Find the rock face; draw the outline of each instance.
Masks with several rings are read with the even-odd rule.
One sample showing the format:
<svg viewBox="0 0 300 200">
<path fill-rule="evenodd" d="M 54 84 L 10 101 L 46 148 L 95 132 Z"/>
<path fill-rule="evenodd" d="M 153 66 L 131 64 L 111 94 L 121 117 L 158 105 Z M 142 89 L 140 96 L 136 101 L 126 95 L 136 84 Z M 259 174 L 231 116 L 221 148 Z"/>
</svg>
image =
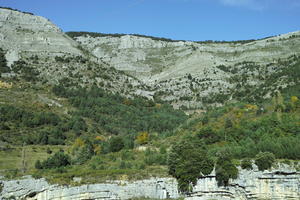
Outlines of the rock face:
<svg viewBox="0 0 300 200">
<path fill-rule="evenodd" d="M 95 84 L 111 91 L 119 93 L 129 97 L 135 95 L 144 96 L 150 99 L 160 99 L 168 102 L 176 108 L 195 110 L 202 110 L 209 106 L 217 106 L 229 101 L 256 101 L 270 97 L 273 91 L 293 86 L 297 84 L 295 80 L 289 80 L 285 73 L 289 67 L 300 59 L 300 31 L 260 40 L 249 42 L 206 42 L 174 41 L 158 38 L 132 35 L 96 36 L 82 35 L 71 38 L 48 20 L 42 17 L 7 9 L 0 9 L 0 47 L 6 52 L 5 56 L 11 69 L 14 62 L 20 60 L 24 61 L 39 74 L 40 81 L 55 84 L 66 78 L 81 85 L 90 85 Z M 15 74 L 0 74 L 0 76 L 7 77 L 13 76 Z"/>
<path fill-rule="evenodd" d="M 205 70 L 209 71 L 220 65 L 234 65 L 245 61 L 250 62 L 254 62 L 260 64 L 265 64 L 270 63 L 279 58 L 283 59 L 295 54 L 300 54 L 300 32 L 293 32 L 286 34 L 266 39 L 245 43 L 205 43 L 185 41 L 172 41 L 156 40 L 146 37 L 127 35 L 116 37 L 111 36 L 101 37 L 91 37 L 86 35 L 75 38 L 81 45 L 89 50 L 93 55 L 110 63 L 117 69 L 131 72 L 132 74 L 148 83 L 156 81 L 167 80 L 171 78 L 178 78 L 188 74 L 196 75 L 202 78 Z M 224 75 L 217 73 L 210 74 L 213 78 L 219 78 Z"/>
<path fill-rule="evenodd" d="M 214 175 L 206 177 L 199 179 L 196 186 L 194 187 L 193 192 L 186 200 L 207 200 L 211 199 L 218 200 L 227 200 L 234 199 L 238 200 L 259 199 L 271 200 L 300 199 L 300 172 L 284 164 L 280 164 L 277 168 L 273 168 L 272 170 L 263 172 L 259 171 L 255 165 L 253 170 L 247 170 L 239 169 L 239 177 L 231 182 L 229 187 L 218 187 L 217 182 L 214 177 Z"/>
<path fill-rule="evenodd" d="M 258 96 L 266 98 L 270 95 L 270 91 L 276 90 L 278 85 L 286 87 L 295 84 L 282 78 L 275 81 L 271 80 L 274 73 L 280 73 L 288 68 L 294 61 L 292 56 L 300 56 L 300 32 L 294 32 L 257 41 L 247 42 L 227 42 L 212 43 L 183 41 L 169 41 L 138 36 L 131 35 L 99 36 L 82 35 L 73 38 L 94 56 L 110 64 L 118 70 L 126 71 L 140 80 L 149 87 L 151 91 L 155 91 L 154 96 L 170 102 L 176 108 L 183 106 L 193 109 L 200 109 L 213 102 L 221 103 L 230 100 L 236 100 L 236 96 L 248 96 L 243 94 L 237 94 L 236 90 L 239 86 L 239 91 L 249 94 L 249 88 L 264 88 Z M 256 94 L 260 91 L 251 91 L 250 93 Z M 279 80 L 283 83 L 277 83 Z M 267 87 L 264 83 L 268 83 Z"/>
<path fill-rule="evenodd" d="M 36 54 L 40 55 L 41 54 L 49 55 L 65 53 L 76 55 L 81 55 L 81 52 L 77 48 L 77 43 L 63 33 L 60 29 L 45 18 L 12 10 L 0 8 L 0 47 L 4 49 L 4 50 L 8 50 L 7 57 L 9 64 L 16 60 L 23 55 L 30 54 L 28 55 Z"/>
<path fill-rule="evenodd" d="M 155 178 L 133 182 L 121 181 L 115 181 L 99 184 L 84 185 L 75 187 L 52 185 L 48 184 L 44 179 L 35 179 L 28 177 L 23 179 L 8 181 L 0 181 L 0 188 L 2 188 L 0 195 L 0 199 L 12 197 L 16 197 L 16 199 L 37 200 L 59 200 L 106 199 L 128 199 L 146 197 L 156 199 L 165 199 L 169 198 L 174 199 L 183 196 L 178 193 L 176 180 L 171 178 Z M 270 200 L 283 200 L 287 199 L 300 200 L 300 172 L 285 164 L 281 164 L 271 170 L 262 172 L 258 171 L 257 167 L 253 164 L 253 170 L 245 170 L 239 169 L 239 176 L 236 180 L 231 180 L 229 187 L 218 187 L 217 183 L 215 179 L 214 172 L 210 175 L 199 179 L 191 194 L 185 196 L 185 200 L 233 200 L 231 199 L 240 200 L 259 199 Z"/>
<path fill-rule="evenodd" d="M 120 92 L 128 94 L 136 94 L 134 86 L 141 85 L 138 81 L 131 77 L 114 69 L 107 63 L 105 63 L 79 48 L 79 43 L 75 41 L 64 33 L 55 25 L 46 18 L 30 14 L 8 9 L 0 8 L 0 46 L 4 51 L 8 66 L 14 71 L 14 65 L 11 65 L 16 61 L 24 62 L 20 68 L 30 68 L 35 72 L 28 75 L 33 76 L 31 80 L 35 79 L 44 83 L 56 84 L 62 79 L 70 81 L 80 85 L 91 85 L 96 84 L 104 88 L 114 92 Z M 0 77 L 5 77 L 22 76 L 22 74 L 14 73 L 2 73 Z"/>
<path fill-rule="evenodd" d="M 0 199 L 15 197 L 18 199 L 35 200 L 61 200 L 104 199 L 109 199 L 113 200 L 118 199 L 128 199 L 146 197 L 156 199 L 177 198 L 179 197 L 176 180 L 169 178 L 156 178 L 145 180 L 132 182 L 122 181 L 116 181 L 108 183 L 87 185 L 75 187 L 69 187 L 54 185 L 50 185 L 43 179 L 33 179 L 29 177 L 21 180 L 4 181 L 1 196 L 0 194 Z"/>
</svg>

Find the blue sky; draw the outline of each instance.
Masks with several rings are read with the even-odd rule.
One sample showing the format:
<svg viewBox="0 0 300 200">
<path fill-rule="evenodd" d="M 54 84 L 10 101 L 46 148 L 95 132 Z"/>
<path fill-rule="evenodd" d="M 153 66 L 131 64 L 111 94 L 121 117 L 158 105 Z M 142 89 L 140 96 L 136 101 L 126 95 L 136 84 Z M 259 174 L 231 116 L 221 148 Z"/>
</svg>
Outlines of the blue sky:
<svg viewBox="0 0 300 200">
<path fill-rule="evenodd" d="M 0 6 L 5 7 L 10 7 L 29 12 L 46 17 L 65 31 L 84 31 L 108 33 L 134 33 L 175 39 L 192 40 L 196 41 L 205 40 L 230 40 L 255 39 L 300 30 L 300 0 L 84 0 L 0 0 Z"/>
</svg>

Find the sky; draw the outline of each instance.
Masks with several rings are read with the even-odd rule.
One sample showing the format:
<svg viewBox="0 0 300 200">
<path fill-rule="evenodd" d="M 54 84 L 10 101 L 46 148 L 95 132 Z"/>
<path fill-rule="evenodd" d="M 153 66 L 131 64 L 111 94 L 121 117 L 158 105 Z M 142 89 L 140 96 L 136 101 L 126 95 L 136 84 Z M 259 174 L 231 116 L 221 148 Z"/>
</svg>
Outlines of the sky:
<svg viewBox="0 0 300 200">
<path fill-rule="evenodd" d="M 215 40 L 224 40 L 228 41 L 235 40 L 257 39 L 300 30 L 300 0 L 83 0 L 0 0 L 0 7 L 9 7 L 28 12 L 50 19 L 53 23 L 57 25 L 64 31 L 82 31 L 108 33 L 115 33 L 138 34 L 169 38 L 177 40 L 190 40 L 194 41 Z"/>
</svg>

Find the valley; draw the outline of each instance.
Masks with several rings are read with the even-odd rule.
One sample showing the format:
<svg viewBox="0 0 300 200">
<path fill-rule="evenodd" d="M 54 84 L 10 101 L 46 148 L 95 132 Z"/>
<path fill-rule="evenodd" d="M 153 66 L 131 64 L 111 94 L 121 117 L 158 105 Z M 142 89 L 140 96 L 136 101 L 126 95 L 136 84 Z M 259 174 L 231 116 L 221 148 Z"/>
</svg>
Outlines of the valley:
<svg viewBox="0 0 300 200">
<path fill-rule="evenodd" d="M 165 199 L 169 198 L 178 199 L 299 199 L 300 139 L 300 31 L 257 40 L 233 41 L 179 41 L 142 35 L 110 34 L 83 32 L 64 32 L 46 18 L 7 8 L 0 8 L 0 199 L 133 199 Z M 253 180 L 247 180 L 247 176 L 251 176 Z M 139 190 L 138 185 L 142 185 L 143 190 Z M 280 188 L 276 192 L 271 188 Z"/>
</svg>

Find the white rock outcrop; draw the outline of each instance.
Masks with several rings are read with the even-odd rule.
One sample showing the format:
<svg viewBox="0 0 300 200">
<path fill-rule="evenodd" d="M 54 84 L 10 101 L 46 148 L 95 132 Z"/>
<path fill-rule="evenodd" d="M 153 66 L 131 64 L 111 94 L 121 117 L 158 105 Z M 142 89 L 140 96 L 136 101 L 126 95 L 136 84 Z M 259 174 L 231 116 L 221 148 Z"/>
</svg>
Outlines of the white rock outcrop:
<svg viewBox="0 0 300 200">
<path fill-rule="evenodd" d="M 237 179 L 230 181 L 229 187 L 219 187 L 215 179 L 214 173 L 208 176 L 203 177 L 199 179 L 191 194 L 184 196 L 179 193 L 177 189 L 177 181 L 172 178 L 154 178 L 132 182 L 126 181 L 110 181 L 106 183 L 94 184 L 78 186 L 68 186 L 50 185 L 43 179 L 34 179 L 30 177 L 24 177 L 23 179 L 7 181 L 0 179 L 0 199 L 7 199 L 14 196 L 16 199 L 35 200 L 73 200 L 92 199 L 96 200 L 105 199 L 128 199 L 145 197 L 155 199 L 175 199 L 183 196 L 187 200 L 242 200 L 256 199 L 273 200 L 283 200 L 287 199 L 296 200 L 300 200 L 300 172 L 293 168 L 285 164 L 281 164 L 271 170 L 259 171 L 255 165 L 253 170 L 245 170 L 239 169 L 239 175 Z"/>
<path fill-rule="evenodd" d="M 0 8 L 0 47 L 5 50 L 8 50 L 8 54 L 6 56 L 9 64 L 17 60 L 22 56 L 19 55 L 29 55 L 35 54 L 49 56 L 57 54 L 64 54 L 81 55 L 81 51 L 77 49 L 78 43 L 73 40 L 67 36 L 56 26 L 47 19 L 43 17 L 37 16 L 16 11 L 7 9 Z"/>
<path fill-rule="evenodd" d="M 213 174 L 210 176 L 204 177 L 198 180 L 197 185 L 193 189 L 193 193 L 185 200 L 229 200 L 233 199 L 238 200 L 259 199 L 270 200 L 283 200 L 287 199 L 300 200 L 300 172 L 292 168 L 285 164 L 281 164 L 276 168 L 271 169 L 273 170 L 259 171 L 255 165 L 253 165 L 253 170 L 247 170 L 239 169 L 239 175 L 237 179 L 230 181 L 230 187 L 218 187 L 217 182 Z"/>
<path fill-rule="evenodd" d="M 26 176 L 24 179 L 8 181 L 2 181 L 2 191 L 0 197 L 2 199 L 13 197 L 18 199 L 35 200 L 71 200 L 94 199 L 128 199 L 146 197 L 156 199 L 177 198 L 179 197 L 176 180 L 171 178 L 155 178 L 133 182 L 123 181 L 115 181 L 99 184 L 84 185 L 75 187 L 52 185 L 48 184 L 44 179 L 34 179 Z"/>
<path fill-rule="evenodd" d="M 155 40 L 151 38 L 130 35 L 126 35 L 118 37 L 108 36 L 95 37 L 85 36 L 76 37 L 75 40 L 89 50 L 93 55 L 110 63 L 117 69 L 130 72 L 138 78 L 142 80 L 146 83 L 151 83 L 155 80 L 165 80 L 176 77 L 181 77 L 189 73 L 194 74 L 201 78 L 206 76 L 203 73 L 204 70 L 212 71 L 217 65 L 232 65 L 246 61 L 261 64 L 268 64 L 279 58 L 286 58 L 295 54 L 300 54 L 300 31 L 246 43 L 200 43 L 188 41 L 180 41 L 174 42 L 159 40 Z M 225 74 L 216 72 L 211 75 L 217 78 L 222 78 Z"/>
</svg>

